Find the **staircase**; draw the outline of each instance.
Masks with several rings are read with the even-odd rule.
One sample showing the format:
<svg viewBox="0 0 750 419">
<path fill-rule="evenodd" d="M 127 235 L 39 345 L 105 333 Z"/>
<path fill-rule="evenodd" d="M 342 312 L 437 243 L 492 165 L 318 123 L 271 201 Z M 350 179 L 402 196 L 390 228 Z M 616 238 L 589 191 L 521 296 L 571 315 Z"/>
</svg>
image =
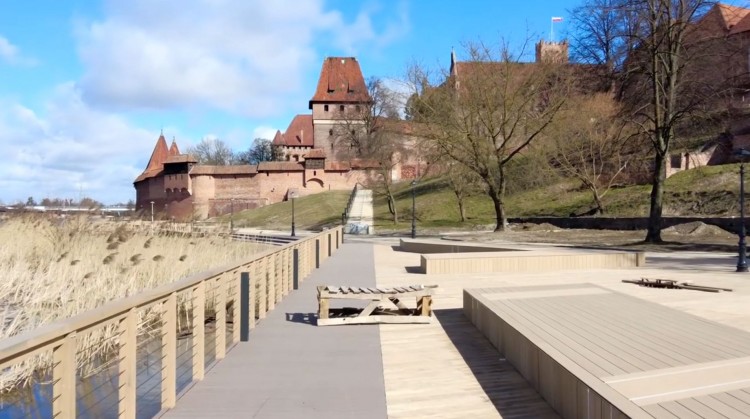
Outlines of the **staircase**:
<svg viewBox="0 0 750 419">
<path fill-rule="evenodd" d="M 345 233 L 352 234 L 374 234 L 373 219 L 373 208 L 372 191 L 367 189 L 357 188 L 352 200 L 345 227 Z"/>
</svg>

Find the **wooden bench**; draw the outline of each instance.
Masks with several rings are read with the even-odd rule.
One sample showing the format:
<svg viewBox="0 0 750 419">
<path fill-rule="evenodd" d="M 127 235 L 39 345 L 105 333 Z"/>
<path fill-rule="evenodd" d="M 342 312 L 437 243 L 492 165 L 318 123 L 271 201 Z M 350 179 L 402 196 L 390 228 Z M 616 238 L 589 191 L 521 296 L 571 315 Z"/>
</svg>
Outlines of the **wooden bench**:
<svg viewBox="0 0 750 419">
<path fill-rule="evenodd" d="M 431 307 L 433 290 L 437 286 L 412 285 L 399 287 L 353 287 L 331 286 L 318 286 L 318 298 L 319 306 L 317 326 L 329 325 L 393 323 L 429 323 L 431 319 Z M 330 308 L 330 300 L 345 300 L 343 299 L 369 300 L 369 304 L 364 309 L 348 308 Z M 409 308 L 403 302 L 403 298 L 416 298 L 416 309 Z"/>
</svg>

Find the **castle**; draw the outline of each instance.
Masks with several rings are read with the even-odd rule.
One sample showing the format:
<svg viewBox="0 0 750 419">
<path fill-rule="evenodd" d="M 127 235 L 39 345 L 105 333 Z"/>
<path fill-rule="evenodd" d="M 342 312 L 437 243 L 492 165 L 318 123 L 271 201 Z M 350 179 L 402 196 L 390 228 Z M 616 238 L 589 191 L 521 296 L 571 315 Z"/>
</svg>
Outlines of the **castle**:
<svg viewBox="0 0 750 419">
<path fill-rule="evenodd" d="M 308 103 L 311 114 L 295 115 L 284 133 L 277 131 L 272 143 L 282 161 L 269 161 L 254 165 L 213 166 L 199 164 L 191 155 L 181 154 L 175 141 L 168 147 L 163 134 L 159 137 L 145 170 L 134 182 L 136 193 L 136 210 L 146 212 L 153 211 L 166 217 L 179 220 L 202 219 L 244 209 L 254 208 L 296 197 L 331 190 L 350 190 L 358 183 L 367 183 L 381 175 L 377 171 L 377 163 L 356 158 L 346 141 L 338 141 L 343 126 L 350 130 L 358 124 L 357 115 L 368 107 L 372 101 L 357 59 L 352 57 L 328 57 L 323 63 L 315 93 Z M 390 174 L 393 181 L 415 176 L 417 159 L 404 156 L 402 161 L 397 161 Z"/>
</svg>

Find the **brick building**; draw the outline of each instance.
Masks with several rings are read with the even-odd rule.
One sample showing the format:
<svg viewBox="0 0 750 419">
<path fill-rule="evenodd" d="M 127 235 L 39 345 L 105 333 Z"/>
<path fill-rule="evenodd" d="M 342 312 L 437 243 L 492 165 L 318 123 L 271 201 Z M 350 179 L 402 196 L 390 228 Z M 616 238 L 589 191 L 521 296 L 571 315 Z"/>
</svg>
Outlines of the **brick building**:
<svg viewBox="0 0 750 419">
<path fill-rule="evenodd" d="M 351 190 L 357 182 L 365 184 L 378 177 L 377 164 L 356 158 L 351 149 L 338 135 L 342 126 L 350 127 L 357 122 L 354 116 L 369 105 L 371 99 L 358 62 L 354 57 L 330 57 L 324 61 L 315 93 L 308 103 L 311 114 L 295 115 L 284 133 L 277 131 L 272 143 L 281 161 L 262 162 L 256 165 L 211 166 L 198 164 L 191 156 L 180 153 L 175 140 L 169 148 L 163 134 L 159 137 L 146 169 L 134 182 L 137 210 L 149 213 L 152 207 L 155 213 L 171 218 L 184 220 L 194 218 L 200 219 L 283 201 L 293 192 L 297 197 L 329 190 Z M 392 176 L 394 180 L 414 176 L 412 165 L 405 158 L 404 164 L 397 164 Z M 405 130 L 401 131 L 404 141 L 413 141 Z"/>
</svg>

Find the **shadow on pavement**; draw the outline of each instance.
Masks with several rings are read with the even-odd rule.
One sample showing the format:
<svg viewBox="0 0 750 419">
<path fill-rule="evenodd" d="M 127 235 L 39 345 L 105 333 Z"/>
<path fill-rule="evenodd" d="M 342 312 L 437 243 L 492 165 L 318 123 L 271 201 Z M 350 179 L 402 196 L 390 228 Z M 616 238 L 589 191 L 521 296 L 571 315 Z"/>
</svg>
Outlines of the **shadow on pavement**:
<svg viewBox="0 0 750 419">
<path fill-rule="evenodd" d="M 492 345 L 473 325 L 463 314 L 463 309 L 446 309 L 444 310 L 435 310 L 434 314 L 447 335 L 466 363 L 489 399 L 503 418 L 559 418 L 559 416 L 525 380 L 500 354 Z"/>
</svg>

